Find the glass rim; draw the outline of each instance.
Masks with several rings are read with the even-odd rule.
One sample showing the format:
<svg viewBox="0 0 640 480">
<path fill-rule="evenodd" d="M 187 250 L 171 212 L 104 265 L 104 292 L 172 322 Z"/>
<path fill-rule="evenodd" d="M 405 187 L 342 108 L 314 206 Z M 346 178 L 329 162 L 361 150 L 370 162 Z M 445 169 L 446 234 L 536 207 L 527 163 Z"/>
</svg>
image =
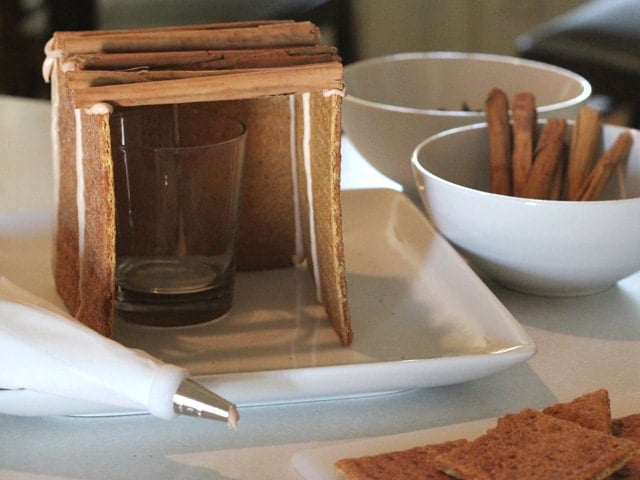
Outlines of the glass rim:
<svg viewBox="0 0 640 480">
<path fill-rule="evenodd" d="M 119 142 L 113 144 L 113 134 L 110 139 L 112 148 L 122 150 L 132 149 L 159 152 L 164 152 L 194 150 L 206 148 L 219 147 L 238 142 L 244 139 L 248 133 L 248 128 L 245 122 L 237 118 L 228 115 L 215 113 L 209 117 L 223 120 L 227 123 L 231 123 L 240 127 L 239 132 L 234 132 L 229 136 L 224 139 L 219 141 L 199 144 L 195 145 L 161 146 L 155 146 L 147 144 L 133 143 L 125 145 Z M 117 118 L 125 119 L 129 115 L 141 116 L 146 113 L 141 109 L 152 110 L 160 109 L 165 110 L 171 108 L 171 104 L 165 105 L 152 105 L 141 107 L 129 107 L 138 110 L 126 112 L 122 110 L 117 111 L 111 114 L 111 118 L 119 119 Z"/>
</svg>

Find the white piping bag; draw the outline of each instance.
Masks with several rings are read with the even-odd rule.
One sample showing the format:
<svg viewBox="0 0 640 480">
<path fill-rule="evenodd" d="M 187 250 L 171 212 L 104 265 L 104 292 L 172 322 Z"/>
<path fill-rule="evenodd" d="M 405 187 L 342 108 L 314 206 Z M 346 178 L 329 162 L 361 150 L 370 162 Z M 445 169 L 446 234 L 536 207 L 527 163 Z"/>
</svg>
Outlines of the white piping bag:
<svg viewBox="0 0 640 480">
<path fill-rule="evenodd" d="M 185 414 L 228 421 L 234 427 L 238 415 L 234 405 L 189 379 L 187 370 L 161 361 L 141 351 L 130 349 L 97 333 L 74 319 L 60 309 L 30 294 L 0 276 L 0 389 L 32 391 L 45 399 L 49 396 L 62 397 L 77 401 L 111 405 L 125 411 L 146 411 L 161 418 L 170 419 L 180 414 Z"/>
</svg>

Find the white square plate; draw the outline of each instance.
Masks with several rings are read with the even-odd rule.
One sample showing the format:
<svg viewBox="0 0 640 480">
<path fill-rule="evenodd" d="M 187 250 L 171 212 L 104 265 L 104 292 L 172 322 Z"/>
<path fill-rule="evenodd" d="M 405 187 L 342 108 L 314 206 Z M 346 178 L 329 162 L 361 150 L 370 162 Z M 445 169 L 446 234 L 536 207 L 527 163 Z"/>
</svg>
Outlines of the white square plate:
<svg viewBox="0 0 640 480">
<path fill-rule="evenodd" d="M 343 190 L 343 222 L 349 301 L 353 322 L 354 344 L 344 348 L 329 325 L 323 307 L 317 304 L 312 280 L 305 267 L 237 274 L 234 306 L 229 315 L 209 324 L 184 328 L 153 328 L 118 322 L 114 334 L 123 344 L 143 349 L 166 361 L 186 366 L 195 377 L 221 395 L 242 406 L 380 394 L 414 388 L 452 384 L 486 376 L 527 360 L 535 353 L 535 346 L 525 331 L 454 250 L 431 226 L 422 213 L 401 193 L 391 190 Z M 0 213 L 0 273 L 23 288 L 59 305 L 50 270 L 51 225 L 49 212 Z M 23 401 L 28 401 L 29 392 L 22 392 Z M 15 391 L 11 401 L 20 401 Z"/>
</svg>

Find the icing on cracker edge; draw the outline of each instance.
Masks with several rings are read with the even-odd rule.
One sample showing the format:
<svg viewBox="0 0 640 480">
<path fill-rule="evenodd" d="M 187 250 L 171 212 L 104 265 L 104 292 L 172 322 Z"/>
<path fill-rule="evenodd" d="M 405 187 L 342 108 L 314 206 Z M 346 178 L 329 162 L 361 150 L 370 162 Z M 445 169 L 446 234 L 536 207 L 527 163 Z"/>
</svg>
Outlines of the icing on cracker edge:
<svg viewBox="0 0 640 480">
<path fill-rule="evenodd" d="M 46 80 L 51 82 L 51 120 L 50 131 L 52 150 L 53 197 L 53 238 L 56 242 L 58 228 L 57 223 L 60 200 L 61 158 L 61 145 L 59 123 L 59 118 L 60 98 L 58 88 L 58 80 L 55 69 L 57 64 L 55 61 L 50 65 L 49 78 Z M 57 252 L 54 247 L 53 252 Z"/>
<path fill-rule="evenodd" d="M 305 258 L 301 221 L 301 211 L 299 193 L 300 188 L 298 179 L 296 135 L 296 106 L 295 95 L 289 95 L 290 119 L 290 145 L 291 165 L 293 188 L 294 219 L 295 233 L 295 250 L 292 261 L 296 264 L 302 263 Z"/>
<path fill-rule="evenodd" d="M 74 111 L 75 116 L 76 144 L 76 176 L 77 180 L 76 187 L 76 201 L 78 216 L 78 240 L 79 258 L 81 265 L 83 260 L 84 254 L 85 228 L 86 207 L 84 195 L 85 188 L 84 175 L 84 164 L 83 166 L 84 155 L 82 141 L 82 130 L 81 109 L 76 108 Z"/>
<path fill-rule="evenodd" d="M 62 58 L 64 53 L 62 50 L 54 48 L 54 39 L 52 36 L 46 43 L 44 48 L 45 58 L 42 65 L 42 74 L 43 78 L 46 83 L 50 83 L 52 76 L 54 66 L 58 58 Z"/>
<path fill-rule="evenodd" d="M 114 110 L 113 106 L 109 103 L 105 102 L 99 102 L 85 109 L 85 113 L 92 115 L 105 114 L 112 114 Z"/>
<path fill-rule="evenodd" d="M 79 258 L 81 263 L 84 256 L 85 240 L 86 213 L 85 192 L 84 165 L 84 155 L 82 137 L 82 123 L 81 116 L 82 110 L 77 107 L 74 111 L 75 116 L 76 138 L 75 153 L 76 151 L 76 175 L 77 179 L 76 188 L 76 202 L 78 214 L 78 242 Z M 105 102 L 99 102 L 88 108 L 84 109 L 84 112 L 91 115 L 98 114 L 111 114 L 113 111 L 113 106 Z"/>
<path fill-rule="evenodd" d="M 310 102 L 310 93 L 306 92 L 302 94 L 303 106 L 303 157 L 305 172 L 309 213 L 309 228 L 312 268 L 316 289 L 316 296 L 319 303 L 323 303 L 317 254 L 317 244 L 315 226 L 315 219 L 313 201 L 313 184 L 311 166 L 311 125 Z"/>
<path fill-rule="evenodd" d="M 335 95 L 339 96 L 340 97 L 344 97 L 346 92 L 344 88 L 340 89 L 334 88 L 332 89 L 324 89 L 323 92 L 323 96 L 325 97 L 329 97 Z"/>
</svg>

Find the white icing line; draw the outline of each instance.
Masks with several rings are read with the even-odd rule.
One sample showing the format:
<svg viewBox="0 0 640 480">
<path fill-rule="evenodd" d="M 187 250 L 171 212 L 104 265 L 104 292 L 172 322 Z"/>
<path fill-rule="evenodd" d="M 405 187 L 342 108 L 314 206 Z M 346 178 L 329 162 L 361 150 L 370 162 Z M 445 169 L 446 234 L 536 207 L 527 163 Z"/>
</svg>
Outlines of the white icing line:
<svg viewBox="0 0 640 480">
<path fill-rule="evenodd" d="M 309 213 L 309 228 L 312 268 L 316 289 L 316 296 L 319 303 L 323 303 L 320 281 L 315 224 L 315 219 L 313 201 L 313 186 L 311 164 L 311 126 L 310 103 L 310 93 L 306 92 L 302 94 L 303 104 L 303 119 L 304 123 L 303 134 L 303 155 L 305 171 Z"/>
<path fill-rule="evenodd" d="M 60 102 L 58 88 L 58 81 L 55 62 L 52 67 L 51 78 L 51 122 L 50 131 L 52 150 L 53 191 L 53 237 L 55 241 L 57 234 L 57 223 L 59 207 L 60 183 L 61 168 L 60 163 L 60 142 L 59 119 L 59 114 Z"/>
<path fill-rule="evenodd" d="M 341 96 L 339 97 L 344 97 L 345 95 L 345 89 L 339 89 L 333 88 L 335 89 L 324 89 L 323 91 L 323 95 L 324 97 L 328 97 L 334 95 Z"/>
<path fill-rule="evenodd" d="M 295 252 L 293 258 L 294 263 L 298 264 L 304 261 L 305 257 L 303 239 L 301 213 L 299 193 L 299 187 L 297 161 L 296 134 L 296 109 L 295 95 L 289 95 L 290 119 L 290 147 L 291 167 L 293 186 L 294 219 L 295 229 Z"/>
<path fill-rule="evenodd" d="M 42 65 L 42 75 L 45 82 L 46 83 L 50 83 L 53 67 L 55 63 L 55 59 L 49 57 L 45 57 L 45 58 Z"/>
<path fill-rule="evenodd" d="M 76 146 L 76 175 L 77 179 L 76 196 L 78 219 L 78 237 L 79 259 L 81 265 L 84 256 L 86 207 L 84 195 L 85 193 L 84 170 L 83 165 L 84 157 L 83 153 L 82 136 L 81 109 L 74 109 L 75 116 Z"/>
<path fill-rule="evenodd" d="M 85 247 L 86 214 L 85 191 L 84 164 L 84 157 L 82 137 L 82 130 L 81 109 L 74 109 L 75 118 L 76 144 L 76 199 L 78 222 L 78 247 L 80 271 L 80 275 L 82 275 L 82 265 L 84 257 Z M 100 102 L 95 104 L 91 108 L 84 109 L 85 113 L 92 114 L 109 114 L 113 112 L 113 107 L 107 103 Z"/>
</svg>

